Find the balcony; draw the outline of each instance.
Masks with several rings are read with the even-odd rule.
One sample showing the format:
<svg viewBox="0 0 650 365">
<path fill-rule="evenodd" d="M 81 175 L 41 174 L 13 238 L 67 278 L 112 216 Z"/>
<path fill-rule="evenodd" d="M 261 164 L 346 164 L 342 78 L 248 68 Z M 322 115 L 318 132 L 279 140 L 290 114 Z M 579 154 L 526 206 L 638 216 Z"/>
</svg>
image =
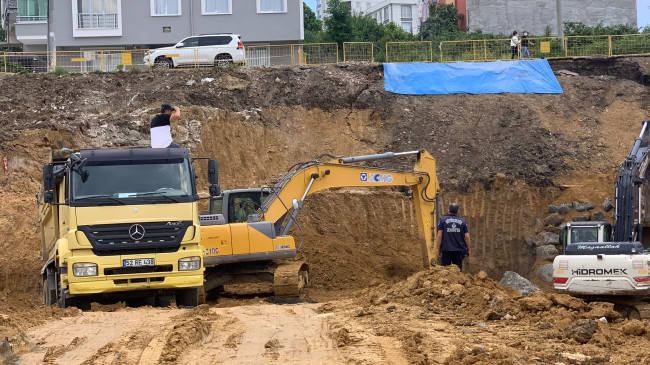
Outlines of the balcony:
<svg viewBox="0 0 650 365">
<path fill-rule="evenodd" d="M 115 29 L 119 27 L 118 20 L 118 13 L 78 13 L 78 29 Z"/>
<path fill-rule="evenodd" d="M 46 23 L 48 18 L 47 16 L 17 16 L 16 21 L 16 23 Z"/>
</svg>

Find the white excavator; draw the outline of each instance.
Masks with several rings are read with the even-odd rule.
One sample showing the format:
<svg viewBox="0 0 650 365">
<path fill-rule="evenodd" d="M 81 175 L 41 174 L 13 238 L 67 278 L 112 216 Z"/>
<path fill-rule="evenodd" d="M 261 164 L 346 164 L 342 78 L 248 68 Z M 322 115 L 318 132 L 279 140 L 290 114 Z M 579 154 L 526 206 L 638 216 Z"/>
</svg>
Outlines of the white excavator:
<svg viewBox="0 0 650 365">
<path fill-rule="evenodd" d="M 621 165 L 615 185 L 615 204 L 614 225 L 604 221 L 567 223 L 561 232 L 560 239 L 563 249 L 563 254 L 556 257 L 553 263 L 553 282 L 555 290 L 590 300 L 599 300 L 613 302 L 624 315 L 630 318 L 650 319 L 650 234 L 646 234 L 650 226 L 650 219 L 645 213 L 650 201 L 650 187 L 647 183 L 650 143 L 649 121 L 644 121 L 640 135 L 635 140 L 630 152 Z"/>
</svg>

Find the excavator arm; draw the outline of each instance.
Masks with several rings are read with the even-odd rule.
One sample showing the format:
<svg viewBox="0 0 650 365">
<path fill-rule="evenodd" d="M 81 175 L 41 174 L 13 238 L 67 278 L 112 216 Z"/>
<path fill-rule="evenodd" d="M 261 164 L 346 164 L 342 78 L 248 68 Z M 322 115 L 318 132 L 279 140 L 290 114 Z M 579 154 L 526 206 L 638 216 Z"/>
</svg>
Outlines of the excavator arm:
<svg viewBox="0 0 650 365">
<path fill-rule="evenodd" d="M 258 211 L 260 221 L 274 221 L 278 235 L 288 235 L 307 196 L 321 190 L 339 187 L 368 187 L 407 186 L 411 188 L 417 219 L 419 236 L 421 241 L 423 264 L 426 269 L 435 262 L 436 256 L 434 250 L 434 228 L 437 222 L 437 200 L 439 188 L 436 172 L 436 161 L 426 150 L 351 157 L 332 157 L 327 161 L 317 160 L 297 165 L 280 179 Z M 416 163 L 412 170 L 393 169 L 362 166 L 358 162 L 393 158 L 412 154 L 417 156 Z"/>
<path fill-rule="evenodd" d="M 615 185 L 615 209 L 614 241 L 624 242 L 627 241 L 638 241 L 643 242 L 642 234 L 643 230 L 643 216 L 644 186 L 649 161 L 650 141 L 650 129 L 648 125 L 649 121 L 643 121 L 641 133 L 636 139 L 628 155 L 622 163 L 619 169 L 619 173 Z"/>
</svg>

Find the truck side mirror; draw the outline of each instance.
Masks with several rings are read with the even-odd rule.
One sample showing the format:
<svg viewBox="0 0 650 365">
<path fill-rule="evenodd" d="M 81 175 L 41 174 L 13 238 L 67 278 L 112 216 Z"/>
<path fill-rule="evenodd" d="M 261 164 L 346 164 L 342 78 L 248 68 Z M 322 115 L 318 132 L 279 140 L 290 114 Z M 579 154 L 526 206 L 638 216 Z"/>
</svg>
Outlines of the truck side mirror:
<svg viewBox="0 0 650 365">
<path fill-rule="evenodd" d="M 208 182 L 213 185 L 219 184 L 218 183 L 218 162 L 215 160 L 209 160 L 208 163 Z"/>
<path fill-rule="evenodd" d="M 45 192 L 52 191 L 54 188 L 54 179 L 53 166 L 49 164 L 48 164 L 43 167 L 43 189 Z"/>
<path fill-rule="evenodd" d="M 211 185 L 209 188 L 210 197 L 215 197 L 221 195 L 221 190 L 219 185 Z"/>
</svg>

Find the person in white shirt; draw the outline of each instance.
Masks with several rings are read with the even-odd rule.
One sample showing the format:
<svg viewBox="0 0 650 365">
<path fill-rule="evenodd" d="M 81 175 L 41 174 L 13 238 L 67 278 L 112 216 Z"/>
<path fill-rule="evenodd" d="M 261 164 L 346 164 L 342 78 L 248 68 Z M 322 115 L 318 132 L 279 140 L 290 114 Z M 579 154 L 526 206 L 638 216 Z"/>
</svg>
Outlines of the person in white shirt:
<svg viewBox="0 0 650 365">
<path fill-rule="evenodd" d="M 515 58 L 517 55 L 517 50 L 519 42 L 518 36 L 517 35 L 517 31 L 514 31 L 512 35 L 512 37 L 510 41 L 511 51 L 512 49 L 512 54 L 511 59 L 515 59 Z"/>
<path fill-rule="evenodd" d="M 150 125 L 151 141 L 151 148 L 181 148 L 181 146 L 173 142 L 171 134 L 170 122 L 180 119 L 180 108 L 172 106 L 168 104 L 163 104 L 161 107 L 160 114 L 157 114 L 152 120 Z"/>
</svg>

